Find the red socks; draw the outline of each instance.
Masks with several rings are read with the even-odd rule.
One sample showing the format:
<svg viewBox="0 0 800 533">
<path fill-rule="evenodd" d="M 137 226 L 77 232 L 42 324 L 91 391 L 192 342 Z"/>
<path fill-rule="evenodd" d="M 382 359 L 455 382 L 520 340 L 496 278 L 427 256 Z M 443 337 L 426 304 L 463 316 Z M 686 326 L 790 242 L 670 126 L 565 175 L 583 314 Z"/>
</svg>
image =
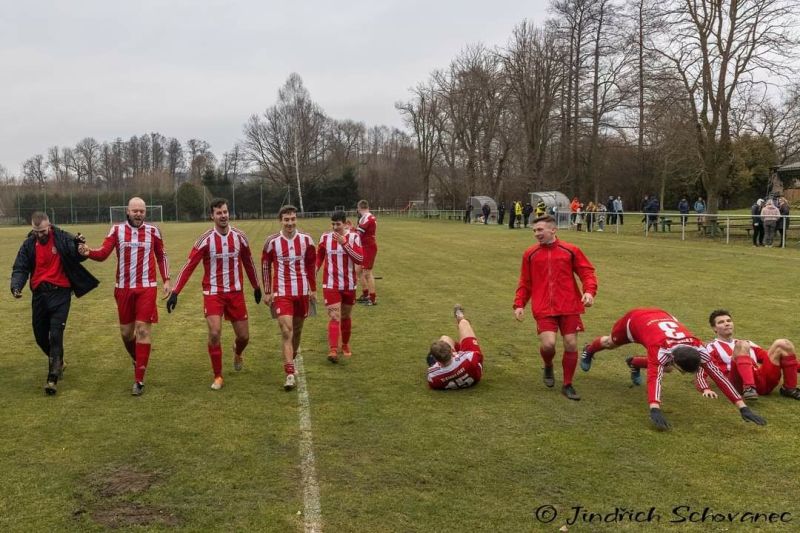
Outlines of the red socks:
<svg viewBox="0 0 800 533">
<path fill-rule="evenodd" d="M 338 348 L 340 329 L 340 321 L 330 319 L 328 325 L 328 339 L 329 347 L 333 350 Z M 345 343 L 348 341 L 344 341 Z"/>
<path fill-rule="evenodd" d="M 592 354 L 596 353 L 603 350 L 602 342 L 601 341 L 601 337 L 596 337 L 588 346 L 588 351 Z"/>
<path fill-rule="evenodd" d="M 352 318 L 346 318 L 341 321 L 341 330 L 342 340 L 343 344 L 349 344 L 351 335 L 352 327 Z"/>
<path fill-rule="evenodd" d="M 783 375 L 783 386 L 787 389 L 793 389 L 797 387 L 797 374 L 798 362 L 795 354 L 790 354 L 781 358 L 780 363 Z"/>
<path fill-rule="evenodd" d="M 363 289 L 362 292 L 362 296 L 363 298 L 367 298 L 369 296 L 369 292 L 368 289 Z"/>
<path fill-rule="evenodd" d="M 135 343 L 135 381 L 143 384 L 146 369 L 148 364 L 151 348 L 151 344 Z"/>
<path fill-rule="evenodd" d="M 374 304 L 376 300 L 376 293 L 369 293 L 369 297 L 370 301 Z"/>
<path fill-rule="evenodd" d="M 753 368 L 754 364 L 749 355 L 741 355 L 733 357 L 733 361 L 737 372 L 741 379 L 744 388 L 755 387 L 755 384 Z"/>
<path fill-rule="evenodd" d="M 287 375 L 296 373 L 295 372 L 295 368 L 294 363 L 284 363 L 284 370 Z"/>
<path fill-rule="evenodd" d="M 631 365 L 635 368 L 646 369 L 648 365 L 648 358 L 645 356 L 634 356 L 631 361 Z"/>
<path fill-rule="evenodd" d="M 563 382 L 565 386 L 571 385 L 572 381 L 577 365 L 577 351 L 567 352 L 565 351 L 562 358 Z"/>
<path fill-rule="evenodd" d="M 549 368 L 553 366 L 553 361 L 555 354 L 555 349 L 546 350 L 540 347 L 540 355 L 544 362 L 544 366 Z"/>
<path fill-rule="evenodd" d="M 221 345 L 211 346 L 213 345 L 208 345 L 208 351 L 211 362 L 212 367 L 215 378 L 222 376 L 222 349 Z"/>
</svg>

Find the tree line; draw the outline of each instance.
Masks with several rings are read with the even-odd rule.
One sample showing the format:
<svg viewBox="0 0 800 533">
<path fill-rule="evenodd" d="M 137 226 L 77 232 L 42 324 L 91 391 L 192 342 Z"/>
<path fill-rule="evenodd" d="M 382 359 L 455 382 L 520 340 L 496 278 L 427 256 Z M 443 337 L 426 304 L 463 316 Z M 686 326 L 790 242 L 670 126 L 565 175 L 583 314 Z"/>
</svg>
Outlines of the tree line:
<svg viewBox="0 0 800 533">
<path fill-rule="evenodd" d="M 312 98 L 298 74 L 291 74 L 278 92 L 276 103 L 245 121 L 240 141 L 217 157 L 204 139 L 176 140 L 156 132 L 104 142 L 87 137 L 72 147 L 53 147 L 24 161 L 19 179 L 0 168 L 4 182 L 89 188 L 177 191 L 179 181 L 207 185 L 225 185 L 234 180 L 267 184 L 273 193 L 303 205 L 304 190 L 311 207 L 331 208 L 320 191 L 341 190 L 346 180 L 355 180 L 358 190 L 349 192 L 385 207 L 404 207 L 412 200 L 432 201 L 431 206 L 461 208 L 468 196 L 482 194 L 501 200 L 522 199 L 530 191 L 555 190 L 597 201 L 613 194 L 631 199 L 654 193 L 666 207 L 684 197 L 705 197 L 710 211 L 743 203 L 765 194 L 771 167 L 800 158 L 800 85 L 794 79 L 798 37 L 796 31 L 797 0 L 550 0 L 550 18 L 540 25 L 524 19 L 515 27 L 504 46 L 468 45 L 445 67 L 436 70 L 410 90 L 409 99 L 395 104 L 408 130 L 331 118 Z M 335 197 L 328 202 L 350 201 L 350 196 Z"/>
</svg>

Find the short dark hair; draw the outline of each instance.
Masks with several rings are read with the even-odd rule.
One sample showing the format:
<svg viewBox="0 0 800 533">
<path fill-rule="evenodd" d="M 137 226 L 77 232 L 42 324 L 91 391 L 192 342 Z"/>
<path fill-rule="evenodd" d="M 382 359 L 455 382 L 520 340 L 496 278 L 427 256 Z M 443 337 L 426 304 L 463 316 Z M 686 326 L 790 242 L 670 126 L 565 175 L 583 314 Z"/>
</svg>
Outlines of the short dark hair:
<svg viewBox="0 0 800 533">
<path fill-rule="evenodd" d="M 672 349 L 672 354 L 674 362 L 679 368 L 686 372 L 693 373 L 697 371 L 700 366 L 701 360 L 701 355 L 697 348 L 685 345 L 679 345 Z"/>
<path fill-rule="evenodd" d="M 291 204 L 287 204 L 287 205 L 282 206 L 278 213 L 278 220 L 282 219 L 283 215 L 289 213 L 295 213 L 297 212 L 297 208 Z"/>
<path fill-rule="evenodd" d="M 537 217 L 532 221 L 532 225 L 541 222 L 545 222 L 553 225 L 557 225 L 555 218 L 550 215 L 544 215 Z"/>
<path fill-rule="evenodd" d="M 338 221 L 343 223 L 346 222 L 346 214 L 344 211 L 338 210 L 332 213 L 331 217 L 331 221 Z"/>
<path fill-rule="evenodd" d="M 452 355 L 452 347 L 448 343 L 443 340 L 437 340 L 431 344 L 429 354 L 440 363 L 447 363 L 451 359 Z"/>
<path fill-rule="evenodd" d="M 715 319 L 721 316 L 726 316 L 733 317 L 728 310 L 722 309 L 718 309 L 713 311 L 709 316 L 709 323 L 712 328 L 715 326 Z"/>
<path fill-rule="evenodd" d="M 32 214 L 31 220 L 31 224 L 36 226 L 40 225 L 44 221 L 49 221 L 49 218 L 47 214 L 41 211 L 37 211 Z"/>
<path fill-rule="evenodd" d="M 369 207 L 369 205 L 367 201 L 363 199 L 358 202 L 357 207 L 361 209 L 368 209 Z"/>
<path fill-rule="evenodd" d="M 209 205 L 211 211 L 213 214 L 214 209 L 218 209 L 222 207 L 224 205 L 228 206 L 228 202 L 225 198 L 217 197 L 212 199 Z"/>
</svg>

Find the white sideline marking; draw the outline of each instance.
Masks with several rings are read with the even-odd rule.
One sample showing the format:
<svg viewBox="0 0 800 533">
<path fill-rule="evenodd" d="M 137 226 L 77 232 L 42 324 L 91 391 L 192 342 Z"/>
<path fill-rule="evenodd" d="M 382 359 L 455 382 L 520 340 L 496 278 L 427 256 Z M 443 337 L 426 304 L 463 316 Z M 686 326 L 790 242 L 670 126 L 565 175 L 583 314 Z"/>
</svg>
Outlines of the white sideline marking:
<svg viewBox="0 0 800 533">
<path fill-rule="evenodd" d="M 302 354 L 298 354 L 295 363 L 297 374 L 297 382 L 299 413 L 299 426 L 300 432 L 299 447 L 301 463 L 300 465 L 303 483 L 304 515 L 305 533 L 322 533 L 321 506 L 313 449 L 312 430 L 310 411 L 310 403 L 305 380 Z"/>
</svg>

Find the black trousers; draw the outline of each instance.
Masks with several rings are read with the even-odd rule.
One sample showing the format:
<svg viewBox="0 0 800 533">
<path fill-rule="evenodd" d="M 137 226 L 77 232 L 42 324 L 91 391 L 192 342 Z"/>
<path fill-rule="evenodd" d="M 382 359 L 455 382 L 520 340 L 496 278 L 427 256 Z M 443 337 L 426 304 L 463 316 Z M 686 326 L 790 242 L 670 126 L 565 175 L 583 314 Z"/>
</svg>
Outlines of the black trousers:
<svg viewBox="0 0 800 533">
<path fill-rule="evenodd" d="M 48 381 L 57 382 L 63 362 L 63 337 L 71 302 L 71 289 L 51 286 L 44 288 L 40 286 L 33 291 L 32 306 L 32 323 L 34 335 L 37 344 L 49 359 Z"/>
<path fill-rule="evenodd" d="M 753 224 L 753 246 L 763 246 L 764 242 L 764 228 L 763 223 L 759 222 Z"/>
</svg>

